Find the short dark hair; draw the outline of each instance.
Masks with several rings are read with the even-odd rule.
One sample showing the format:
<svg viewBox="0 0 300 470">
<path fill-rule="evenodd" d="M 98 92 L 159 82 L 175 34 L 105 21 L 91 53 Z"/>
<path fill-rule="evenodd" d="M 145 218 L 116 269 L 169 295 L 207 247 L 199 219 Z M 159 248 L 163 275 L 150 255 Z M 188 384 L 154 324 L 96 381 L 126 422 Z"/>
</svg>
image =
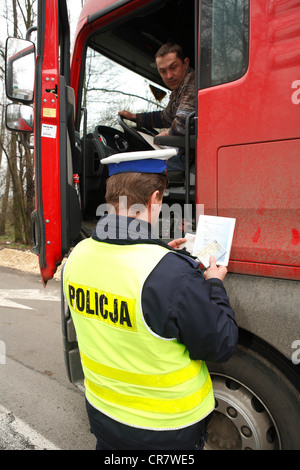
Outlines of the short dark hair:
<svg viewBox="0 0 300 470">
<path fill-rule="evenodd" d="M 160 47 L 155 56 L 155 60 L 157 57 L 161 57 L 169 53 L 175 52 L 176 53 L 178 58 L 179 58 L 183 63 L 185 58 L 183 48 L 179 45 L 174 42 L 169 42 Z"/>
<path fill-rule="evenodd" d="M 157 189 L 161 200 L 167 183 L 167 179 L 165 174 L 134 173 L 127 173 L 117 174 L 109 177 L 106 182 L 106 202 L 114 207 L 117 212 L 119 209 L 119 198 L 126 195 L 128 207 L 132 206 L 134 204 L 142 204 L 147 206 L 150 197 Z"/>
</svg>

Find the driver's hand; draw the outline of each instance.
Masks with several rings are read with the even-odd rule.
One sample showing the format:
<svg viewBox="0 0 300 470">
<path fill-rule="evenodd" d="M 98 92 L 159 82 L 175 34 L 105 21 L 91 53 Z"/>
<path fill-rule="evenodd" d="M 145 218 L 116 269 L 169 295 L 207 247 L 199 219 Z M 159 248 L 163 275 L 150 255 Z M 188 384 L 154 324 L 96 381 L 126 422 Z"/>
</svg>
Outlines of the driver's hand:
<svg viewBox="0 0 300 470">
<path fill-rule="evenodd" d="M 158 134 L 157 133 L 157 137 L 168 136 L 170 135 L 170 129 L 163 131 Z"/>
<path fill-rule="evenodd" d="M 136 114 L 134 114 L 126 110 L 123 110 L 118 113 L 118 114 L 124 118 L 129 120 L 134 121 L 136 120 Z"/>
</svg>

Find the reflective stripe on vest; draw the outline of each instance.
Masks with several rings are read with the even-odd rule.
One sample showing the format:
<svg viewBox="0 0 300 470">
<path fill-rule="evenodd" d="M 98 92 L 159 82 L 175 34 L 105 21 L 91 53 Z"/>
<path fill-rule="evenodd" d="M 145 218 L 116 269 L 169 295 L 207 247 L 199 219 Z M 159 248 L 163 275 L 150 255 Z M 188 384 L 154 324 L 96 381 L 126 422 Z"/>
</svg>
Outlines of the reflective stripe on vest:
<svg viewBox="0 0 300 470">
<path fill-rule="evenodd" d="M 160 261 L 169 251 L 158 245 L 138 245 L 122 246 L 106 244 L 89 239 L 80 243 L 76 246 L 66 264 L 64 272 L 64 292 L 70 308 L 76 331 L 85 379 L 86 397 L 93 406 L 116 420 L 132 426 L 156 430 L 181 428 L 199 421 L 214 409 L 214 400 L 211 380 L 205 363 L 201 361 L 191 361 L 187 349 L 175 339 L 161 338 L 151 331 L 144 320 L 141 304 L 141 294 L 145 280 Z"/>
<path fill-rule="evenodd" d="M 175 399 L 165 399 L 146 397 L 140 397 L 127 395 L 116 392 L 97 385 L 86 379 L 86 386 L 95 394 L 101 396 L 101 398 L 110 402 L 126 407 L 146 411 L 153 413 L 167 413 L 169 414 L 180 413 L 191 410 L 198 406 L 203 402 L 211 390 L 211 377 L 208 375 L 204 384 L 200 389 L 193 393 L 184 397 Z"/>
<path fill-rule="evenodd" d="M 189 365 L 182 369 L 168 374 L 158 375 L 140 374 L 124 371 L 104 365 L 90 359 L 81 352 L 81 360 L 83 365 L 91 371 L 103 376 L 115 379 L 120 381 L 143 386 L 165 388 L 174 386 L 185 382 L 195 377 L 199 374 L 202 365 L 202 361 L 192 361 Z"/>
</svg>

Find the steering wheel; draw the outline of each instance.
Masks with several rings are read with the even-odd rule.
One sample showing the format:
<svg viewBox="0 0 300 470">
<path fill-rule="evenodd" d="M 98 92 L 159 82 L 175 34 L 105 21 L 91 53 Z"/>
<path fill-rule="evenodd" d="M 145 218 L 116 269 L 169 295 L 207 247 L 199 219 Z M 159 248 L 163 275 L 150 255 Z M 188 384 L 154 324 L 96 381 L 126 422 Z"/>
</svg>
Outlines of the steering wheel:
<svg viewBox="0 0 300 470">
<path fill-rule="evenodd" d="M 132 126 L 128 126 L 124 121 L 124 117 L 119 115 L 118 116 L 118 122 L 123 129 L 125 133 L 127 133 L 140 142 L 144 144 L 147 143 L 145 139 L 140 135 L 138 131 L 144 132 L 145 133 L 153 137 L 159 133 L 155 130 L 156 129 L 150 128 L 151 129 L 140 128 Z"/>
</svg>

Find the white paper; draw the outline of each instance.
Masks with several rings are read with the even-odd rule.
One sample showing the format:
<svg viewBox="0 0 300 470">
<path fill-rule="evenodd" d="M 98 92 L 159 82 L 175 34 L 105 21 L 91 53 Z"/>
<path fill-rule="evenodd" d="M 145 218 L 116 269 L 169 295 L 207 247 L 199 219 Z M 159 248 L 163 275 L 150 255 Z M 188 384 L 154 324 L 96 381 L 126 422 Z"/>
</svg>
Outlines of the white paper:
<svg viewBox="0 0 300 470">
<path fill-rule="evenodd" d="M 158 150 L 164 148 L 166 148 L 159 145 L 155 144 L 154 143 L 154 137 L 140 131 L 137 132 L 146 140 L 146 142 L 155 149 Z"/>
<path fill-rule="evenodd" d="M 57 126 L 53 125 L 46 124 L 42 124 L 42 128 L 41 135 L 42 137 L 46 137 L 55 139 L 56 138 Z"/>
<path fill-rule="evenodd" d="M 193 256 L 195 256 L 212 241 L 217 241 L 227 252 L 219 259 L 217 264 L 220 265 L 227 266 L 228 265 L 236 219 L 232 218 L 214 216 L 204 215 L 200 215 L 199 218 L 193 250 Z"/>
<path fill-rule="evenodd" d="M 187 241 L 180 245 L 180 249 L 186 248 L 184 249 L 186 249 L 188 253 L 192 254 L 193 253 L 193 249 L 196 236 L 196 235 L 191 233 L 186 233 L 184 236 L 185 239 L 186 237 L 186 240 Z"/>
<path fill-rule="evenodd" d="M 177 154 L 178 152 L 178 148 L 175 147 L 165 146 L 158 145 L 154 143 L 154 137 L 140 131 L 137 132 L 143 137 L 146 142 L 156 150 L 167 149 L 173 149 L 173 147 L 176 151 Z"/>
</svg>

